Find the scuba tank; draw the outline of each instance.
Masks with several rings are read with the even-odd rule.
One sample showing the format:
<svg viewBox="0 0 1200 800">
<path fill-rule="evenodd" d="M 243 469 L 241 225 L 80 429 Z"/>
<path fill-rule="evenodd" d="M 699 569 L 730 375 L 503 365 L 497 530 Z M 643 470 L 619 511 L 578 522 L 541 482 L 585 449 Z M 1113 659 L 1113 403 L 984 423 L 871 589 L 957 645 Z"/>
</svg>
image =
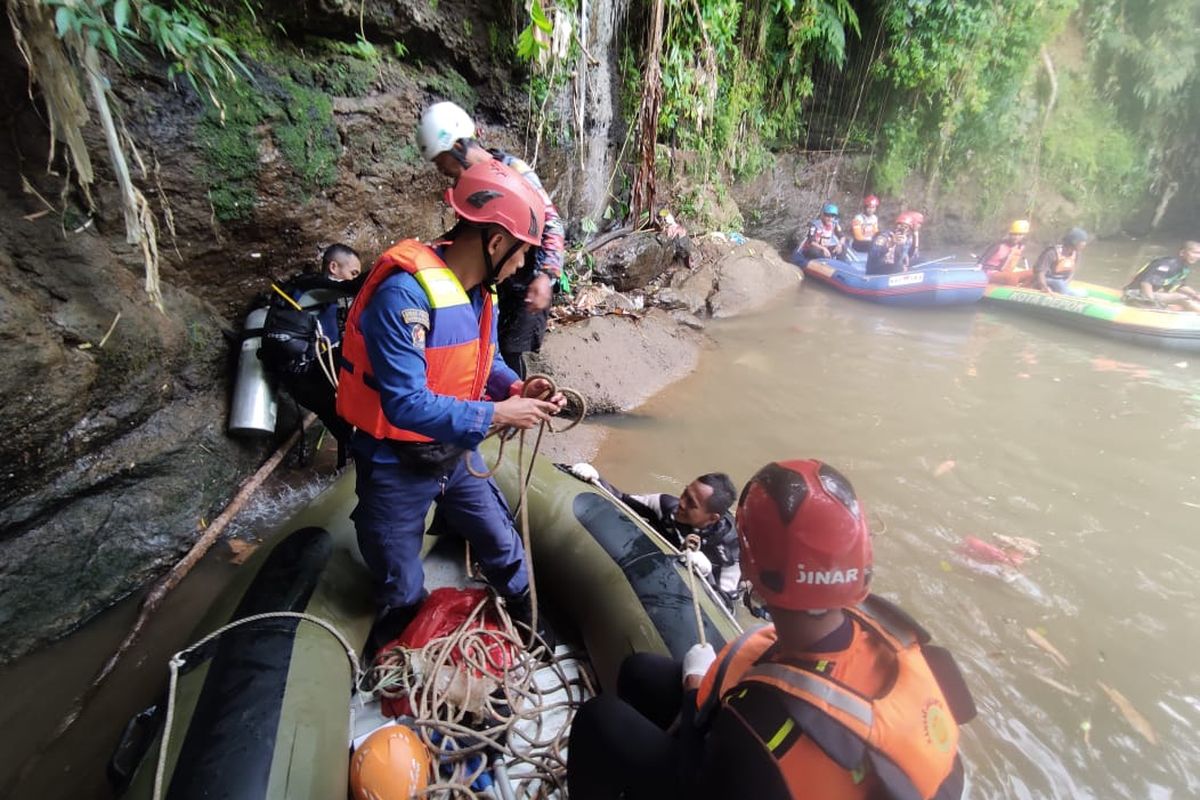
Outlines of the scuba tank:
<svg viewBox="0 0 1200 800">
<path fill-rule="evenodd" d="M 268 313 L 268 306 L 252 310 L 247 316 L 244 325 L 228 425 L 229 433 L 237 435 L 257 435 L 274 433 L 277 413 L 277 403 L 273 386 L 268 379 L 258 355 L 262 342 L 263 329 Z"/>
</svg>

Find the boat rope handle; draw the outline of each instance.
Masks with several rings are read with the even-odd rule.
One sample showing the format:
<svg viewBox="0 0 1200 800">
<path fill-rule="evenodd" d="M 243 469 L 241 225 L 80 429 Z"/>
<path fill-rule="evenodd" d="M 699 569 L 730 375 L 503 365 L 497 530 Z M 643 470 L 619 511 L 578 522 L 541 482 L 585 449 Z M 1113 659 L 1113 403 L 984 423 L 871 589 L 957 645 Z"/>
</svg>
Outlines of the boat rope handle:
<svg viewBox="0 0 1200 800">
<path fill-rule="evenodd" d="M 174 654 L 168 663 L 170 674 L 166 714 L 155 774 L 153 800 L 161 800 L 167 755 L 174 715 L 179 671 L 185 664 L 188 655 L 227 632 L 243 625 L 267 619 L 278 618 L 294 619 L 314 623 L 334 636 L 345 651 L 352 670 L 353 686 L 357 687 L 362 677 L 362 669 L 357 655 L 345 637 L 332 623 L 317 617 L 299 612 L 278 611 L 261 613 L 236 620 L 216 630 L 190 646 Z"/>
<path fill-rule="evenodd" d="M 686 564 L 690 594 L 697 627 L 698 643 L 703 646 L 707 644 L 704 627 L 704 623 L 699 601 L 699 597 L 696 590 L 696 578 L 697 568 L 693 558 L 686 558 Z M 693 534 L 686 537 L 684 543 L 686 552 L 698 552 L 700 545 L 700 540 L 697 535 Z"/>
</svg>

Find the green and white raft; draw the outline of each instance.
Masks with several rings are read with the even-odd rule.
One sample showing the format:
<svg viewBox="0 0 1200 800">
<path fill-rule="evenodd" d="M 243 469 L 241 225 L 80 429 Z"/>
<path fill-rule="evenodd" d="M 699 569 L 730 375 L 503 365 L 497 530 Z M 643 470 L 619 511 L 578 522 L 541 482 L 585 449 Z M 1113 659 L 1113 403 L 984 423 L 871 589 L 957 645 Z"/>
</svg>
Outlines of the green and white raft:
<svg viewBox="0 0 1200 800">
<path fill-rule="evenodd" d="M 234 621 L 260 614 L 292 612 L 321 619 L 328 627 L 291 617 L 264 617 L 229 630 L 192 654 L 179 671 L 167 749 L 160 760 L 163 712 L 142 719 L 147 746 L 124 796 L 152 798 L 157 770 L 161 770 L 161 796 L 173 800 L 204 798 L 342 800 L 347 797 L 349 745 L 373 723 L 356 689 L 346 645 L 361 653 L 374 617 L 370 579 L 359 555 L 349 515 L 355 504 L 353 469 L 275 532 L 216 601 L 196 632 L 197 641 Z M 534 467 L 527 493 L 533 560 L 541 604 L 553 620 L 567 622 L 586 652 L 586 664 L 603 689 L 614 689 L 619 663 L 631 652 L 656 652 L 680 658 L 699 638 L 690 579 L 674 548 L 611 495 L 541 461 Z M 463 549 L 456 539 L 433 546 L 438 537 L 426 536 L 426 588 L 465 584 Z M 705 581 L 694 582 L 707 641 L 718 648 L 740 632 L 737 623 Z M 510 457 L 495 476 L 514 510 L 519 498 L 517 464 Z"/>
<path fill-rule="evenodd" d="M 1087 292 L 1085 297 L 1046 293 L 1029 287 L 989 284 L 985 291 L 984 300 L 994 306 L 1008 308 L 1107 337 L 1162 349 L 1195 352 L 1200 351 L 1200 313 L 1168 310 L 1129 305 L 1122 302 L 1122 291 L 1080 281 L 1071 281 L 1071 287 Z"/>
</svg>

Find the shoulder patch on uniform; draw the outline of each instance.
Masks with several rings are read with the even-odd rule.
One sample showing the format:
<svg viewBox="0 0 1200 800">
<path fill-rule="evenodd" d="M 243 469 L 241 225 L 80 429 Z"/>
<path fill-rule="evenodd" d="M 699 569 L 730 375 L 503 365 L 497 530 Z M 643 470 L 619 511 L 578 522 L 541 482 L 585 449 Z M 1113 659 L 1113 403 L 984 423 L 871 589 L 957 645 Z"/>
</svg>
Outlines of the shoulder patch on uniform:
<svg viewBox="0 0 1200 800">
<path fill-rule="evenodd" d="M 420 325 L 427 329 L 430 327 L 430 317 L 428 312 L 424 309 L 410 308 L 401 310 L 401 318 L 404 323 L 410 325 Z"/>
</svg>

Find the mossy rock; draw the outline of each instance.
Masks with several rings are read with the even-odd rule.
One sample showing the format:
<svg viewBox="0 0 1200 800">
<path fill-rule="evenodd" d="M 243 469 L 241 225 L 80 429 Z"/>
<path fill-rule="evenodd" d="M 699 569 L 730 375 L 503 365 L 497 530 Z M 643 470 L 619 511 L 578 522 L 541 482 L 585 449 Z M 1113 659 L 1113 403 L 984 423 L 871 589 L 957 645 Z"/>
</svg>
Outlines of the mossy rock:
<svg viewBox="0 0 1200 800">
<path fill-rule="evenodd" d="M 305 199 L 312 188 L 327 188 L 335 183 L 341 148 L 330 96 L 319 88 L 302 82 L 315 80 L 312 72 L 301 69 L 287 74 L 278 74 L 272 69 L 259 64 L 253 80 L 225 90 L 219 97 L 222 107 L 208 109 L 197 125 L 196 137 L 203 154 L 203 175 L 216 218 L 222 221 L 246 220 L 251 217 L 258 195 L 258 180 L 261 167 L 260 151 L 264 135 L 269 134 L 298 180 L 300 199 Z"/>
</svg>

